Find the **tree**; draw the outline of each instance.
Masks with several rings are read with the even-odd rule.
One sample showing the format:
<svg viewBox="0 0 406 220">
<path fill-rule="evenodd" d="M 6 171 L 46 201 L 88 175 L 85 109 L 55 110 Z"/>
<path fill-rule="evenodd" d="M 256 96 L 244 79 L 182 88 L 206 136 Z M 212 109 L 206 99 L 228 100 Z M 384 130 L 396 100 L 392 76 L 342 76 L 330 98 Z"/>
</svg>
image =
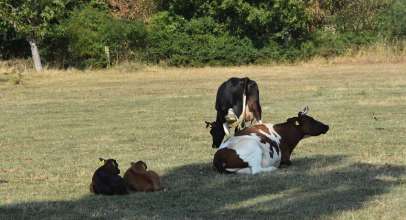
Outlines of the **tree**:
<svg viewBox="0 0 406 220">
<path fill-rule="evenodd" d="M 30 46 L 33 60 L 36 71 L 42 71 L 42 66 L 39 52 L 38 51 L 38 45 L 44 38 L 52 26 L 53 23 L 57 22 L 57 18 L 62 15 L 66 4 L 68 0 L 0 0 L 0 19 L 4 21 L 13 27 L 15 31 L 26 39 Z"/>
</svg>

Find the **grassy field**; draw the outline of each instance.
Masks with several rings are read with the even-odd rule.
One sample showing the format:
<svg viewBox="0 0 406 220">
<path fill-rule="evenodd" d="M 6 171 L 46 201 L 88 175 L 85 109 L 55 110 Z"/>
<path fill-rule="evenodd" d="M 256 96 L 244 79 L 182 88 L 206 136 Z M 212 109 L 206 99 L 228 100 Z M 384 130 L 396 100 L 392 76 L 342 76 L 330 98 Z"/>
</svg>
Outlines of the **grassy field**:
<svg viewBox="0 0 406 220">
<path fill-rule="evenodd" d="M 119 68 L 103 71 L 47 71 L 41 74 L 26 72 L 21 75 L 0 73 L 0 219 L 231 219 L 406 219 L 406 63 L 393 64 L 360 64 L 273 66 L 255 66 L 224 68 L 165 68 L 153 67 Z M 310 106 L 310 115 L 330 125 L 330 131 L 326 135 L 303 140 L 294 152 L 291 167 L 279 170 L 274 173 L 251 176 L 221 175 L 213 171 L 211 161 L 215 150 L 211 148 L 211 138 L 203 122 L 215 118 L 214 104 L 217 87 L 230 76 L 249 76 L 259 83 L 264 122 L 279 123 L 294 115 L 305 105 Z M 96 196 L 89 193 L 89 184 L 94 170 L 100 165 L 99 157 L 117 158 L 123 173 L 132 161 L 144 160 L 150 168 L 160 174 L 167 192 L 139 193 L 124 196 Z"/>
</svg>

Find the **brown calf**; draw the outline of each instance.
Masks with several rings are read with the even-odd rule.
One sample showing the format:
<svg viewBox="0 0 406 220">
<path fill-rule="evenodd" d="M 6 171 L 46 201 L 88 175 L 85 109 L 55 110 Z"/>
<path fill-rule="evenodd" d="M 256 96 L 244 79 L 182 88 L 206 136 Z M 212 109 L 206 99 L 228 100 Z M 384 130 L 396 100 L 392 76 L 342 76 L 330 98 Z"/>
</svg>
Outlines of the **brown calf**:
<svg viewBox="0 0 406 220">
<path fill-rule="evenodd" d="M 147 192 L 158 191 L 163 189 L 158 174 L 153 171 L 147 171 L 147 166 L 144 161 L 140 161 L 133 163 L 132 161 L 131 166 L 125 173 L 124 176 L 124 180 L 127 186 L 130 190 L 136 191 Z"/>
</svg>

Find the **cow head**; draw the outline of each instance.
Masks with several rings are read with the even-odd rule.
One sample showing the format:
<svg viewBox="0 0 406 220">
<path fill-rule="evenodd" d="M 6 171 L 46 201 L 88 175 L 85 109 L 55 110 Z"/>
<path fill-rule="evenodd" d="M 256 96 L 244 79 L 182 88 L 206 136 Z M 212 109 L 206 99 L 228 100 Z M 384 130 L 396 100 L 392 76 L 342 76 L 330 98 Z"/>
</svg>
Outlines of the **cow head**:
<svg viewBox="0 0 406 220">
<path fill-rule="evenodd" d="M 212 146 L 213 148 L 217 148 L 220 146 L 225 135 L 225 133 L 224 129 L 222 125 L 216 121 L 212 122 L 207 122 L 206 120 L 206 128 L 210 128 L 210 133 L 212 137 Z"/>
<path fill-rule="evenodd" d="M 298 113 L 298 118 L 297 116 L 296 124 L 301 130 L 305 136 L 316 136 L 327 133 L 328 129 L 329 131 L 329 126 L 321 122 L 316 120 L 307 114 L 309 110 L 309 109 L 307 105 L 303 110 Z"/>
<path fill-rule="evenodd" d="M 118 167 L 118 164 L 115 159 L 107 159 L 99 158 L 99 160 L 104 162 L 103 169 L 104 167 L 105 172 L 106 172 L 112 175 L 116 175 L 120 173 L 120 171 Z"/>
<path fill-rule="evenodd" d="M 131 162 L 131 169 L 135 170 L 136 171 L 145 171 L 147 170 L 147 166 L 145 162 L 143 161 L 139 161 L 135 162 Z"/>
<path fill-rule="evenodd" d="M 282 155 L 281 165 L 287 165 L 287 166 L 291 165 L 290 157 L 292 152 L 300 140 L 304 138 L 312 136 L 316 136 L 327 133 L 329 126 L 319 121 L 308 115 L 309 108 L 305 107 L 302 111 L 299 112 L 297 117 L 288 118 L 287 123 L 280 124 L 287 129 L 283 129 L 280 133 L 282 140 L 285 139 L 281 145 Z"/>
</svg>

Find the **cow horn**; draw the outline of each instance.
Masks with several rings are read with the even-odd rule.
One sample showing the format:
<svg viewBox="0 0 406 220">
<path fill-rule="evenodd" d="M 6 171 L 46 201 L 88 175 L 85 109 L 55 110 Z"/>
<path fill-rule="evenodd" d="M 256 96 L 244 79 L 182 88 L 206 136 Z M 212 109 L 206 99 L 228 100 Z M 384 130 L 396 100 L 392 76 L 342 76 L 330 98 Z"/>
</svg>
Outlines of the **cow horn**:
<svg viewBox="0 0 406 220">
<path fill-rule="evenodd" d="M 300 113 L 300 115 L 306 115 L 308 113 L 309 109 L 308 105 L 307 107 L 306 105 L 304 108 Z"/>
<path fill-rule="evenodd" d="M 99 160 L 105 162 L 106 160 L 107 159 L 99 158 Z"/>
</svg>

